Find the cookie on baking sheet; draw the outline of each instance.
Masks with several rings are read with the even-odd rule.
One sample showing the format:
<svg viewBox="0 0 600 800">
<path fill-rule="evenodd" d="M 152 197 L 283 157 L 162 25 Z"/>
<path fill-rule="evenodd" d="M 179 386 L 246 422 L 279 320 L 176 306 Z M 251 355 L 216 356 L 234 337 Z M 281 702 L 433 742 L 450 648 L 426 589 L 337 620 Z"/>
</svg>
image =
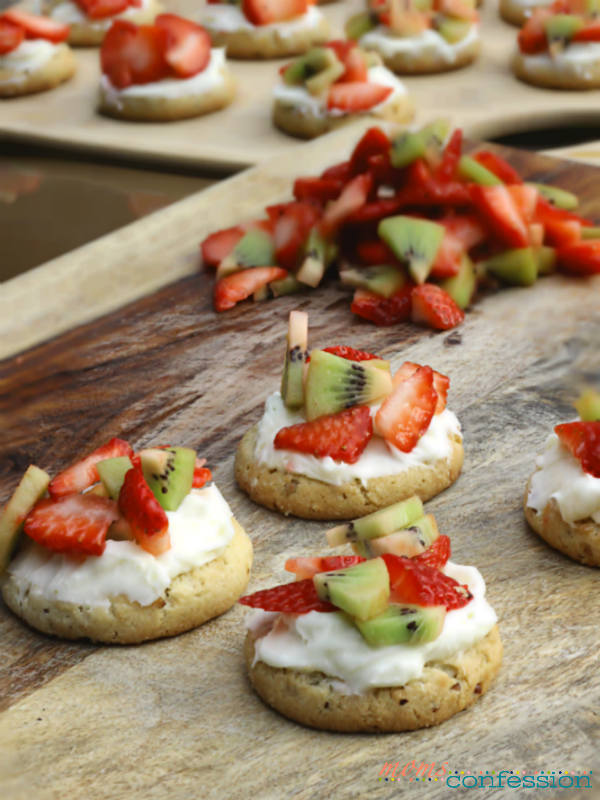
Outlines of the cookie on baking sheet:
<svg viewBox="0 0 600 800">
<path fill-rule="evenodd" d="M 69 25 L 70 29 L 68 41 L 71 45 L 84 47 L 99 46 L 102 42 L 107 31 L 115 19 L 125 19 L 137 25 L 151 24 L 162 9 L 161 5 L 155 0 L 113 0 L 109 3 L 99 3 L 95 0 L 46 0 L 43 5 L 43 13 L 55 21 Z"/>
<path fill-rule="evenodd" d="M 27 623 L 45 633 L 73 639 L 85 638 L 108 643 L 135 643 L 185 632 L 228 610 L 242 594 L 248 582 L 252 558 L 252 543 L 235 519 L 203 463 L 190 448 L 173 447 L 147 448 L 136 454 L 124 440 L 113 439 L 50 480 L 49 474 L 31 465 L 0 516 L 0 573 L 4 571 L 2 594 L 8 606 Z"/>
<path fill-rule="evenodd" d="M 243 59 L 273 59 L 305 53 L 312 45 L 324 43 L 329 37 L 329 24 L 320 10 L 306 0 L 300 0 L 293 6 L 288 3 L 280 3 L 276 0 L 266 3 L 259 0 L 245 0 L 240 4 L 225 2 L 211 2 L 202 13 L 202 23 L 209 33 L 214 45 L 226 47 L 228 57 Z"/>
<path fill-rule="evenodd" d="M 71 78 L 75 72 L 76 64 L 72 51 L 65 42 L 69 32 L 68 26 L 52 22 L 45 18 L 33 15 L 17 10 L 11 9 L 0 15 L 0 97 L 7 98 L 20 96 L 52 89 Z"/>
</svg>

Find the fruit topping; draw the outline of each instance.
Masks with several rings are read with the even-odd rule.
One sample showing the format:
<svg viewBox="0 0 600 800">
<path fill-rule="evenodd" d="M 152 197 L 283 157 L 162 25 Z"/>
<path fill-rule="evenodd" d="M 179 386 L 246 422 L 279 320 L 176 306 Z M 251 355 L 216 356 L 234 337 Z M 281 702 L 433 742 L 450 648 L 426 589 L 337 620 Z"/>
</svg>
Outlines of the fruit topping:
<svg viewBox="0 0 600 800">
<path fill-rule="evenodd" d="M 96 466 L 101 485 L 105 488 L 107 495 L 114 500 L 118 500 L 120 490 L 124 480 L 125 474 L 131 469 L 132 465 L 131 459 L 127 456 L 118 456 L 120 457 L 108 458 L 98 462 Z"/>
<path fill-rule="evenodd" d="M 274 266 L 267 267 L 257 267 L 243 270 L 222 278 L 216 283 L 214 291 L 214 303 L 216 311 L 224 311 L 234 307 L 239 302 L 247 298 L 262 287 L 267 286 L 270 282 L 287 277 L 287 270 Z"/>
<path fill-rule="evenodd" d="M 72 465 L 53 478 L 49 485 L 48 490 L 51 496 L 55 499 L 73 493 L 81 492 L 100 480 L 97 465 L 100 461 L 121 456 L 133 456 L 133 450 L 127 442 L 118 438 L 114 438 L 81 460 Z"/>
<path fill-rule="evenodd" d="M 455 580 L 438 569 L 422 563 L 418 563 L 415 559 L 405 558 L 390 554 L 385 554 L 381 557 L 385 562 L 390 576 L 390 603 L 408 603 L 424 606 L 430 606 L 443 605 L 448 610 L 460 608 L 466 605 L 472 599 L 472 595 L 466 586 L 461 585 Z"/>
<path fill-rule="evenodd" d="M 357 289 L 354 294 L 350 310 L 355 314 L 374 323 L 379 326 L 393 325 L 410 319 L 411 313 L 411 298 L 412 284 L 404 287 L 388 298 L 384 298 L 379 295 L 364 289 Z"/>
<path fill-rule="evenodd" d="M 329 545 L 333 547 L 349 542 L 355 542 L 385 536 L 408 527 L 423 517 L 423 504 L 419 497 L 414 496 L 350 522 L 335 527 L 327 532 L 326 536 Z"/>
<path fill-rule="evenodd" d="M 325 612 L 337 611 L 336 607 L 330 603 L 322 600 L 318 595 L 312 577 L 286 584 L 255 592 L 253 594 L 244 596 L 239 599 L 240 603 L 251 607 L 258 608 L 268 611 L 289 614 L 304 614 L 312 611 Z"/>
<path fill-rule="evenodd" d="M 390 604 L 382 613 L 365 621 L 353 620 L 366 642 L 372 646 L 392 646 L 398 644 L 416 645 L 426 643 L 434 640 L 441 634 L 446 614 L 446 608 L 442 605 L 437 606 L 421 607 L 417 605 L 399 604 Z"/>
<path fill-rule="evenodd" d="M 281 386 L 281 395 L 286 406 L 290 408 L 300 408 L 304 402 L 304 372 L 308 354 L 307 348 L 308 344 L 308 313 L 299 311 L 290 311 L 286 351 Z"/>
<path fill-rule="evenodd" d="M 440 286 L 430 283 L 426 283 L 412 288 L 411 295 L 411 318 L 413 322 L 426 325 L 436 330 L 446 330 L 455 327 L 464 320 L 464 313 L 448 292 Z"/>
<path fill-rule="evenodd" d="M 351 556 L 304 557 L 288 559 L 285 563 L 285 570 L 294 574 L 297 580 L 302 580 L 308 578 L 312 578 L 316 573 L 324 572 L 351 567 L 363 562 L 364 558 L 356 555 Z"/>
<path fill-rule="evenodd" d="M 196 457 L 196 452 L 189 448 L 179 447 L 143 449 L 139 454 L 142 469 L 146 482 L 163 509 L 173 511 L 177 509 L 192 487 L 194 476 Z"/>
<path fill-rule="evenodd" d="M 329 88 L 327 103 L 328 109 L 335 109 L 350 113 L 354 113 L 368 110 L 384 102 L 394 90 L 390 87 L 370 82 L 358 81 L 335 83 Z"/>
<path fill-rule="evenodd" d="M 320 458 L 330 456 L 333 460 L 348 463 L 355 463 L 363 452 L 372 436 L 372 422 L 369 407 L 360 405 L 332 414 L 328 414 L 304 423 L 299 423 L 282 429 L 275 435 L 274 444 L 275 449 L 286 449 L 310 454 Z"/>
<path fill-rule="evenodd" d="M 389 370 L 389 362 L 385 361 L 378 356 L 371 353 L 346 346 L 333 346 L 322 349 L 326 352 L 348 360 L 361 362 L 362 361 L 376 361 Z"/>
<path fill-rule="evenodd" d="M 241 8 L 247 19 L 255 25 L 265 25 L 285 21 L 303 15 L 308 10 L 308 0 L 241 0 Z"/>
<path fill-rule="evenodd" d="M 562 443 L 580 463 L 584 471 L 596 478 L 600 478 L 600 421 L 578 421 L 556 425 L 554 430 Z"/>
<path fill-rule="evenodd" d="M 154 23 L 156 27 L 164 32 L 164 59 L 175 75 L 184 78 L 190 77 L 204 70 L 210 61 L 211 53 L 211 41 L 209 35 L 203 28 L 192 21 L 173 14 L 159 14 L 156 18 Z"/>
<path fill-rule="evenodd" d="M 438 569 L 442 569 L 445 566 L 451 555 L 451 547 L 450 538 L 445 535 L 439 535 L 429 546 L 423 553 L 419 554 L 413 559 L 415 563 L 422 564 Z"/>
<path fill-rule="evenodd" d="M 210 469 L 204 466 L 206 462 L 206 459 L 202 459 L 196 458 L 195 462 L 193 475 L 192 488 L 201 488 L 208 482 L 212 480 L 212 473 Z"/>
<path fill-rule="evenodd" d="M 23 27 L 8 20 L 0 17 L 0 55 L 4 55 L 16 49 L 25 38 L 25 31 Z"/>
<path fill-rule="evenodd" d="M 92 19 L 104 19 L 118 14 L 125 10 L 129 5 L 129 0 L 75 0 L 77 5 L 81 8 L 88 17 Z"/>
<path fill-rule="evenodd" d="M 134 538 L 143 549 L 155 556 L 160 555 L 168 550 L 171 546 L 168 528 L 168 517 L 145 480 L 140 458 L 133 458 L 133 466 L 125 475 L 124 481 L 119 494 L 118 505 L 119 509 L 129 524 Z"/>
<path fill-rule="evenodd" d="M 25 33 L 25 38 L 30 39 L 42 38 L 53 43 L 59 43 L 64 41 L 68 38 L 69 32 L 69 26 L 55 21 L 45 16 L 37 16 L 15 8 L 10 8 L 3 12 L 0 19 L 14 24 L 22 28 Z"/>
<path fill-rule="evenodd" d="M 412 522 L 409 527 L 384 536 L 356 541 L 351 545 L 356 553 L 365 557 L 376 557 L 388 553 L 409 557 L 415 557 L 424 552 L 440 535 L 434 515 L 428 514 Z"/>
<path fill-rule="evenodd" d="M 576 402 L 575 406 L 581 420 L 585 422 L 596 421 L 600 421 L 600 391 L 590 388 L 586 388 L 582 393 Z"/>
<path fill-rule="evenodd" d="M 48 474 L 34 465 L 30 465 L 27 469 L 17 487 L 0 514 L 0 576 L 10 560 L 25 519 L 35 505 L 46 492 L 50 479 Z"/>
<path fill-rule="evenodd" d="M 376 414 L 374 423 L 375 431 L 389 443 L 404 452 L 410 452 L 416 445 L 429 426 L 437 405 L 437 396 L 433 381 L 433 371 L 429 366 L 420 367 L 411 375 L 396 385 L 391 395 L 385 400 Z"/>
<path fill-rule="evenodd" d="M 382 559 L 378 558 L 365 561 L 354 566 L 333 571 L 317 573 L 313 578 L 313 582 L 320 600 L 331 603 L 353 617 L 360 620 L 366 620 L 379 614 L 387 608 L 390 591 L 390 581 L 386 565 Z"/>
<path fill-rule="evenodd" d="M 390 248 L 399 261 L 406 264 L 413 280 L 417 283 L 423 283 L 429 274 L 444 236 L 444 228 L 439 224 L 425 220 L 404 216 L 389 217 L 378 224 L 378 234 Z"/>
</svg>

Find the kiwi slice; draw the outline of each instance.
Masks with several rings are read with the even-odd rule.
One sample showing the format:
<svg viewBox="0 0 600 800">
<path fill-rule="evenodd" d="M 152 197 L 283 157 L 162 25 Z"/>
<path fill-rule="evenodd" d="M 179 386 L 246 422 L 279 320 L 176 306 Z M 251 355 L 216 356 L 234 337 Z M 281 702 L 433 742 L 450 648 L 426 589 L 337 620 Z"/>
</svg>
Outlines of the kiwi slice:
<svg viewBox="0 0 600 800">
<path fill-rule="evenodd" d="M 554 248 L 547 246 L 541 246 L 534 249 L 535 256 L 537 263 L 537 270 L 538 276 L 543 275 L 551 274 L 555 272 L 557 267 L 557 260 L 556 251 Z"/>
<path fill-rule="evenodd" d="M 345 71 L 345 67 L 336 56 L 334 51 L 329 48 L 324 48 L 327 55 L 328 65 L 311 77 L 307 78 L 304 82 L 307 90 L 314 95 L 319 95 L 326 91 Z"/>
<path fill-rule="evenodd" d="M 418 11 L 425 12 L 433 10 L 433 0 L 412 0 L 412 7 Z"/>
<path fill-rule="evenodd" d="M 163 509 L 170 511 L 176 510 L 185 496 L 191 491 L 196 457 L 196 452 L 190 448 L 178 447 L 144 449 L 140 453 L 142 468 L 145 478 L 150 488 Z"/>
<path fill-rule="evenodd" d="M 445 229 L 442 225 L 426 220 L 405 216 L 387 217 L 379 223 L 378 234 L 392 250 L 398 259 L 407 264 L 410 273 L 415 282 L 421 284 L 426 280 L 430 272 L 445 233 Z"/>
<path fill-rule="evenodd" d="M 586 240 L 600 239 L 600 227 L 582 226 L 581 229 L 581 239 Z"/>
<path fill-rule="evenodd" d="M 306 288 L 306 284 L 300 283 L 294 275 L 289 275 L 284 278 L 269 283 L 269 287 L 274 296 L 277 297 L 291 294 L 299 292 L 304 288 Z"/>
<path fill-rule="evenodd" d="M 274 241 L 270 234 L 259 228 L 251 228 L 238 242 L 231 253 L 219 264 L 216 273 L 217 279 L 249 267 L 268 266 L 275 264 Z"/>
<path fill-rule="evenodd" d="M 408 528 L 383 536 L 360 540 L 352 543 L 352 548 L 356 554 L 366 557 L 376 557 L 388 553 L 410 557 L 417 555 L 425 551 L 439 536 L 439 530 L 435 518 L 432 514 L 428 514 L 413 522 Z"/>
<path fill-rule="evenodd" d="M 281 384 L 281 395 L 286 406 L 290 408 L 300 408 L 304 402 L 304 387 L 303 383 L 305 366 L 307 358 L 308 328 L 308 313 L 300 311 L 291 311 L 289 317 L 286 352 Z"/>
<path fill-rule="evenodd" d="M 367 515 L 361 518 L 335 527 L 328 531 L 326 535 L 328 543 L 332 547 L 355 541 L 375 538 L 388 535 L 406 528 L 424 517 L 423 503 L 417 495 Z"/>
<path fill-rule="evenodd" d="M 458 172 L 459 176 L 466 180 L 480 185 L 487 186 L 499 185 L 503 183 L 497 176 L 474 159 L 469 156 L 464 155 L 459 159 L 458 166 Z"/>
<path fill-rule="evenodd" d="M 337 60 L 333 51 L 329 48 L 320 47 L 316 47 L 311 49 L 302 56 L 294 60 L 284 71 L 282 77 L 284 82 L 289 85 L 301 85 L 309 78 L 326 69 L 332 64 L 331 56 Z"/>
<path fill-rule="evenodd" d="M 359 619 L 352 620 L 367 643 L 373 646 L 390 646 L 400 644 L 418 645 L 435 640 L 440 634 L 443 628 L 446 612 L 445 605 L 424 607 L 413 605 L 401 605 L 391 604 L 380 614 L 370 619 L 363 621 Z"/>
<path fill-rule="evenodd" d="M 314 288 L 318 286 L 326 270 L 327 264 L 327 242 L 319 232 L 317 227 L 313 227 L 310 232 L 305 247 L 305 254 L 302 264 L 296 274 L 296 279 L 300 282 L 310 286 Z"/>
<path fill-rule="evenodd" d="M 537 183 L 531 183 L 530 185 L 536 188 L 541 195 L 553 205 L 559 208 L 571 211 L 577 208 L 579 202 L 576 195 L 568 191 L 555 186 Z"/>
<path fill-rule="evenodd" d="M 468 307 L 475 292 L 477 284 L 477 280 L 474 266 L 469 257 L 465 254 L 462 258 L 459 271 L 456 275 L 444 280 L 440 284 L 445 291 L 447 291 L 461 309 L 464 309 Z"/>
<path fill-rule="evenodd" d="M 102 460 L 96 465 L 100 479 L 108 494 L 113 500 L 118 500 L 120 491 L 127 471 L 132 468 L 131 460 L 126 456 Z"/>
<path fill-rule="evenodd" d="M 345 31 L 347 39 L 355 40 L 359 40 L 360 38 L 378 25 L 378 18 L 369 11 L 356 14 L 349 18 L 345 25 Z"/>
<path fill-rule="evenodd" d="M 406 283 L 406 277 L 402 270 L 391 265 L 377 265 L 361 269 L 350 267 L 342 268 L 339 272 L 341 283 L 346 286 L 366 289 L 385 298 L 389 298 L 403 287 Z"/>
<path fill-rule="evenodd" d="M 546 19 L 543 24 L 548 42 L 550 54 L 553 55 L 563 50 L 575 33 L 581 29 L 584 25 L 584 21 L 582 17 L 576 15 L 566 14 L 556 14 Z"/>
<path fill-rule="evenodd" d="M 600 0 L 586 0 L 585 5 L 584 3 L 586 15 L 596 19 L 600 14 Z"/>
<path fill-rule="evenodd" d="M 440 14 L 434 16 L 434 27 L 445 40 L 452 44 L 463 40 L 469 32 L 472 26 L 471 21 L 456 18 Z"/>
<path fill-rule="evenodd" d="M 591 388 L 587 388 L 582 393 L 576 402 L 575 407 L 582 421 L 600 421 L 600 391 Z"/>
<path fill-rule="evenodd" d="M 440 118 L 423 127 L 420 132 L 425 144 L 425 156 L 426 160 L 433 164 L 437 164 L 440 162 L 444 148 L 452 129 L 452 125 L 448 119 Z"/>
<path fill-rule="evenodd" d="M 419 130 L 418 132 L 406 130 L 395 136 L 392 140 L 390 152 L 390 160 L 393 167 L 402 168 L 409 165 L 419 158 L 425 156 L 425 142 Z"/>
<path fill-rule="evenodd" d="M 382 558 L 369 560 L 349 568 L 316 574 L 313 578 L 315 588 L 320 599 L 330 602 L 337 607 L 358 620 L 366 620 L 381 613 L 387 606 L 390 593 L 389 574 L 385 563 Z"/>
<path fill-rule="evenodd" d="M 0 575 L 4 571 L 10 560 L 23 526 L 23 521 L 36 503 L 45 493 L 50 482 L 50 476 L 44 471 L 34 465 L 30 465 L 25 472 L 21 480 L 0 515 Z"/>
<path fill-rule="evenodd" d="M 512 285 L 527 286 L 534 284 L 538 274 L 538 262 L 533 247 L 509 250 L 492 257 L 484 262 L 485 269 L 504 282 Z"/>
<path fill-rule="evenodd" d="M 370 365 L 368 361 L 356 362 L 319 350 L 312 351 L 305 386 L 305 408 L 306 416 L 309 421 L 323 415 L 332 414 L 357 405 L 368 405 L 377 402 L 390 394 L 392 390 L 391 374 L 387 371 Z"/>
</svg>

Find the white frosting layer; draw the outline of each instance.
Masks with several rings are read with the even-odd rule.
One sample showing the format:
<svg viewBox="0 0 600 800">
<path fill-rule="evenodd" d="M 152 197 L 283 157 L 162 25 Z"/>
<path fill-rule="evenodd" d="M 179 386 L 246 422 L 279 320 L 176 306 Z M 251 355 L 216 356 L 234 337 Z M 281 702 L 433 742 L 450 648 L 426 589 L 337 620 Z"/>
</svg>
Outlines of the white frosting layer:
<svg viewBox="0 0 600 800">
<path fill-rule="evenodd" d="M 274 667 L 320 671 L 342 682 L 334 687 L 344 693 L 359 693 L 374 687 L 400 686 L 421 676 L 426 663 L 446 659 L 470 647 L 487 635 L 497 621 L 496 614 L 485 598 L 485 582 L 476 567 L 458 565 L 448 561 L 444 572 L 462 584 L 467 584 L 474 598 L 463 608 L 449 611 L 446 615 L 442 632 L 435 641 L 424 644 L 375 647 L 368 644 L 353 624 L 341 613 L 326 613 L 312 612 L 300 616 L 271 614 L 257 609 L 251 616 L 247 627 L 259 636 L 255 644 L 255 662 L 260 660 Z M 279 616 L 281 623 L 273 624 Z"/>
<path fill-rule="evenodd" d="M 211 561 L 221 555 L 234 536 L 234 531 L 230 509 L 216 486 L 212 484 L 201 489 L 192 489 L 175 512 L 167 512 L 171 549 L 156 558 L 131 541 L 107 540 L 104 553 L 100 557 L 89 556 L 83 560 L 53 552 L 33 542 L 28 543 L 8 567 L 8 572 L 19 582 L 22 593 L 28 590 L 50 600 L 68 602 L 98 607 L 108 607 L 110 598 L 122 594 L 142 605 L 149 605 L 162 595 L 174 577 Z"/>
<path fill-rule="evenodd" d="M 330 457 L 321 458 L 284 449 L 274 449 L 273 442 L 276 434 L 281 428 L 306 421 L 299 412 L 288 409 L 283 402 L 280 393 L 276 392 L 266 399 L 264 417 L 259 421 L 255 454 L 257 461 L 271 468 L 277 468 L 296 473 L 337 486 L 358 479 L 365 485 L 369 479 L 396 474 L 414 466 L 431 465 L 440 460 L 449 459 L 452 451 L 451 436 L 460 434 L 460 425 L 455 415 L 447 409 L 440 414 L 434 416 L 428 429 L 410 453 L 403 453 L 378 436 L 374 435 L 357 462 L 353 464 L 335 461 Z M 379 406 L 373 406 L 371 410 L 373 417 Z"/>
<path fill-rule="evenodd" d="M 450 64 L 455 62 L 461 53 L 479 39 L 479 30 L 478 25 L 474 23 L 465 37 L 457 42 L 451 44 L 436 31 L 432 29 L 428 29 L 417 35 L 403 37 L 395 35 L 390 29 L 384 26 L 379 26 L 363 35 L 359 41 L 361 47 L 371 48 L 388 57 L 401 53 L 418 57 L 430 54 L 437 59 L 441 59 L 446 63 Z"/>
<path fill-rule="evenodd" d="M 229 33 L 245 30 L 277 31 L 278 35 L 283 38 L 314 29 L 318 27 L 323 19 L 322 13 L 314 6 L 310 6 L 306 12 L 296 18 L 281 22 L 258 26 L 250 22 L 245 16 L 239 6 L 231 4 L 212 4 L 206 6 L 201 19 L 201 24 L 213 31 Z"/>
<path fill-rule="evenodd" d="M 101 88 L 105 96 L 111 104 L 118 106 L 122 98 L 135 97 L 148 97 L 173 98 L 200 95 L 225 84 L 225 72 L 226 68 L 224 48 L 211 49 L 210 60 L 206 68 L 199 73 L 189 78 L 167 78 L 157 81 L 144 84 L 134 84 L 123 89 L 115 88 L 105 74 L 101 75 Z"/>
<path fill-rule="evenodd" d="M 557 76 L 565 76 L 572 75 L 577 78 L 591 78 L 590 68 L 597 66 L 600 61 L 600 42 L 587 42 L 585 43 L 571 43 L 562 51 L 553 56 L 548 53 L 542 53 L 534 55 L 521 54 L 527 70 L 532 74 L 547 75 L 548 71 Z"/>
<path fill-rule="evenodd" d="M 580 463 L 560 441 L 557 434 L 553 432 L 547 439 L 543 453 L 536 460 L 537 471 L 532 476 L 526 505 L 540 513 L 552 497 L 556 500 L 563 518 L 567 523 L 590 518 L 600 525 L 600 479 L 585 472 Z"/>
<path fill-rule="evenodd" d="M 118 14 L 108 17 L 100 19 L 93 19 L 87 16 L 83 10 L 76 3 L 71 0 L 62 0 L 64 1 L 54 7 L 49 11 L 49 16 L 56 21 L 65 24 L 84 24 L 96 30 L 107 30 L 115 19 L 124 19 L 135 18 L 137 14 L 146 9 L 152 4 L 154 0 L 140 0 L 140 6 L 130 6 Z"/>
<path fill-rule="evenodd" d="M 286 102 L 293 106 L 297 111 L 315 116 L 342 116 L 348 113 L 340 109 L 327 110 L 327 91 L 318 96 L 310 93 L 304 86 L 290 86 L 281 81 L 274 87 L 274 99 Z M 391 87 L 393 91 L 384 101 L 372 107 L 368 112 L 377 112 L 391 102 L 395 102 L 399 96 L 405 96 L 407 92 L 406 88 L 400 79 L 384 66 L 378 65 L 368 69 L 368 82 Z"/>
<path fill-rule="evenodd" d="M 55 54 L 60 46 L 44 39 L 26 39 L 12 51 L 0 57 L 0 71 L 9 70 L 15 74 L 0 80 L 0 84 L 5 85 L 24 82 L 31 73 L 43 67 Z"/>
</svg>

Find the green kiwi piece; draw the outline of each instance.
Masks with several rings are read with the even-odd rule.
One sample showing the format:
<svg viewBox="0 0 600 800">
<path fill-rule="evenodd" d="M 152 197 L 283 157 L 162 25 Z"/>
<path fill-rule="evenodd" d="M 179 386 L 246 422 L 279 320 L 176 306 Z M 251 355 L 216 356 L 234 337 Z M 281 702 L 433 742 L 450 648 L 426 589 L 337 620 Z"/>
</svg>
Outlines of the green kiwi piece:
<svg viewBox="0 0 600 800">
<path fill-rule="evenodd" d="M 127 471 L 133 467 L 131 461 L 128 456 L 109 458 L 97 463 L 97 468 L 100 479 L 107 491 L 109 496 L 114 500 L 118 500 L 120 491 Z"/>
<path fill-rule="evenodd" d="M 474 265 L 466 253 L 462 258 L 459 271 L 456 275 L 443 280 L 440 285 L 446 290 L 462 310 L 468 307 L 476 290 L 477 280 Z"/>
<path fill-rule="evenodd" d="M 309 421 L 323 415 L 334 414 L 357 405 L 369 405 L 378 401 L 389 395 L 393 389 L 391 375 L 388 371 L 369 365 L 368 361 L 356 362 L 319 350 L 311 351 L 311 357 L 307 373 L 305 387 L 305 408 L 306 416 Z"/>
<path fill-rule="evenodd" d="M 555 186 L 537 183 L 531 183 L 530 185 L 536 188 L 541 195 L 553 205 L 558 208 L 571 211 L 577 208 L 579 202 L 576 195 L 568 191 Z"/>
<path fill-rule="evenodd" d="M 414 9 L 418 11 L 425 12 L 433 10 L 433 0 L 412 0 L 412 5 Z"/>
<path fill-rule="evenodd" d="M 328 65 L 319 71 L 313 76 L 308 78 L 304 81 L 307 90 L 314 95 L 319 95 L 326 91 L 345 71 L 345 67 L 337 57 L 332 49 L 328 48 L 323 48 L 327 54 Z"/>
<path fill-rule="evenodd" d="M 431 164 L 438 164 L 442 156 L 442 152 L 444 148 L 452 129 L 452 125 L 448 119 L 440 118 L 425 126 L 421 129 L 420 133 L 424 141 L 425 149 L 425 157 Z"/>
<path fill-rule="evenodd" d="M 502 281 L 511 285 L 524 286 L 529 286 L 536 282 L 538 271 L 538 262 L 533 247 L 509 250 L 487 259 L 484 263 L 486 269 Z"/>
<path fill-rule="evenodd" d="M 584 390 L 576 402 L 575 407 L 582 421 L 600 421 L 600 391 L 590 388 Z"/>
<path fill-rule="evenodd" d="M 317 227 L 313 227 L 310 232 L 305 247 L 305 254 L 302 264 L 296 274 L 296 279 L 300 282 L 310 286 L 314 288 L 318 286 L 322 279 L 327 267 L 327 242 L 318 231 Z"/>
<path fill-rule="evenodd" d="M 274 243 L 271 235 L 259 228 L 251 228 L 238 242 L 231 253 L 219 264 L 216 273 L 217 279 L 241 270 L 247 268 L 261 266 L 269 266 L 275 264 Z"/>
<path fill-rule="evenodd" d="M 392 265 L 377 265 L 359 269 L 351 267 L 340 269 L 339 274 L 341 283 L 346 286 L 366 289 L 385 298 L 389 298 L 403 287 L 406 283 L 406 277 L 402 270 Z"/>
<path fill-rule="evenodd" d="M 540 246 L 534 250 L 537 263 L 537 268 L 538 276 L 543 275 L 551 274 L 555 272 L 557 267 L 557 262 L 556 251 L 553 247 L 545 246 Z"/>
<path fill-rule="evenodd" d="M 345 25 L 345 31 L 347 39 L 355 40 L 359 40 L 360 38 L 378 25 L 378 21 L 375 15 L 367 11 L 356 14 L 349 18 Z"/>
<path fill-rule="evenodd" d="M 284 71 L 282 77 L 284 82 L 289 85 L 301 85 L 308 79 L 329 67 L 332 63 L 332 58 L 337 61 L 334 51 L 329 48 L 319 47 L 312 48 L 303 55 L 293 61 Z"/>
<path fill-rule="evenodd" d="M 196 457 L 196 452 L 190 448 L 178 447 L 169 447 L 167 448 L 154 448 L 142 450 L 140 454 L 143 473 L 147 483 L 163 509 L 170 511 L 176 510 L 184 498 L 191 491 Z"/>
<path fill-rule="evenodd" d="M 600 0 L 586 0 L 585 7 L 586 15 L 594 18 L 600 16 Z"/>
<path fill-rule="evenodd" d="M 390 604 L 381 614 L 364 621 L 353 619 L 354 623 L 367 643 L 372 646 L 391 646 L 399 644 L 417 645 L 433 641 L 439 636 L 443 628 L 446 612 L 445 606 L 431 606 L 425 607 L 413 605 L 402 605 Z"/>
<path fill-rule="evenodd" d="M 289 318 L 286 351 L 281 384 L 281 395 L 286 406 L 290 408 L 300 408 L 304 402 L 304 372 L 307 358 L 308 332 L 308 313 L 295 310 L 290 312 Z"/>
<path fill-rule="evenodd" d="M 581 238 L 584 240 L 600 239 L 600 227 L 586 226 L 581 226 Z"/>
<path fill-rule="evenodd" d="M 0 514 L 0 575 L 4 571 L 10 560 L 23 526 L 23 521 L 36 503 L 45 493 L 50 482 L 50 476 L 44 471 L 34 465 L 29 465 L 11 497 Z"/>
<path fill-rule="evenodd" d="M 464 20 L 444 15 L 439 14 L 434 17 L 434 27 L 445 40 L 452 44 L 462 40 L 467 36 L 473 24 L 468 20 Z"/>
<path fill-rule="evenodd" d="M 390 152 L 391 165 L 397 168 L 402 168 L 409 165 L 419 158 L 425 156 L 425 142 L 419 131 L 418 132 L 406 130 L 395 136 L 392 140 Z"/>
<path fill-rule="evenodd" d="M 584 25 L 584 21 L 582 17 L 576 15 L 566 14 L 557 14 L 550 17 L 544 21 L 544 27 L 548 41 L 550 52 L 556 52 L 562 50 L 571 39 L 575 33 L 581 29 Z"/>
<path fill-rule="evenodd" d="M 294 275 L 289 275 L 284 278 L 269 283 L 269 287 L 273 295 L 277 297 L 296 293 L 307 287 L 306 284 L 300 283 Z"/>
<path fill-rule="evenodd" d="M 408 528 L 383 536 L 352 542 L 352 548 L 356 554 L 367 558 L 379 556 L 388 553 L 403 556 L 412 557 L 425 551 L 439 536 L 439 531 L 435 517 L 430 513 L 413 522 Z"/>
<path fill-rule="evenodd" d="M 480 185 L 487 186 L 499 185 L 503 183 L 497 176 L 474 159 L 469 156 L 464 155 L 459 159 L 458 166 L 458 172 L 459 176 L 466 180 Z"/>
<path fill-rule="evenodd" d="M 407 528 L 423 518 L 424 514 L 423 504 L 420 498 L 416 495 L 409 498 L 350 522 L 332 528 L 326 534 L 328 544 L 332 547 L 355 541 L 375 538 L 388 535 Z"/>
<path fill-rule="evenodd" d="M 408 269 L 415 282 L 421 284 L 426 280 L 430 272 L 445 233 L 444 227 L 431 221 L 405 216 L 387 217 L 379 223 L 378 234 L 392 250 L 395 256 L 401 261 L 407 264 Z"/>
<path fill-rule="evenodd" d="M 386 564 L 381 558 L 369 560 L 349 568 L 316 574 L 313 578 L 315 588 L 320 599 L 331 603 L 351 616 L 359 620 L 366 620 L 379 614 L 387 607 L 390 593 L 389 576 Z"/>
</svg>

